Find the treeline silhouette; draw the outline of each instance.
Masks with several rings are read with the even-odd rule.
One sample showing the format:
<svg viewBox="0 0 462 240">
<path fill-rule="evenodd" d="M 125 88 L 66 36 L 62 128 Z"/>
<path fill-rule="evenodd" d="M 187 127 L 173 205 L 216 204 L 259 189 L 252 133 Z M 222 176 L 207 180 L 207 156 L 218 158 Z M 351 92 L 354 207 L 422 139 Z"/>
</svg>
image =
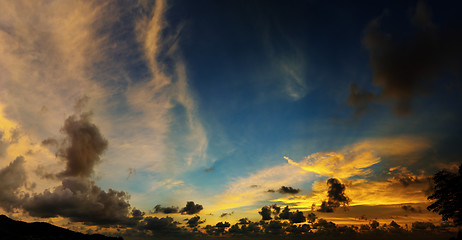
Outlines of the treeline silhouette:
<svg viewBox="0 0 462 240">
<path fill-rule="evenodd" d="M 11 219 L 4 215 L 0 215 L 0 239 L 9 240 L 51 240 L 49 239 L 56 240 L 123 240 L 123 237 L 109 237 L 99 234 L 85 234 L 58 227 L 48 223 L 40 222 L 28 223 L 20 221 L 16 221 Z"/>
</svg>

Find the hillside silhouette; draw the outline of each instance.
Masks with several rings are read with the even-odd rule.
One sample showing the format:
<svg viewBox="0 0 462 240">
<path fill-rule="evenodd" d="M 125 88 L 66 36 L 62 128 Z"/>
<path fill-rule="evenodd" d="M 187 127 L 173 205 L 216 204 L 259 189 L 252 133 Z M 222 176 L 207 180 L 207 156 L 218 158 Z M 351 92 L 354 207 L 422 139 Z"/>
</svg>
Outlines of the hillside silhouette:
<svg viewBox="0 0 462 240">
<path fill-rule="evenodd" d="M 115 240 L 124 240 L 120 237 L 108 237 L 103 235 L 97 234 L 85 234 L 58 227 L 48 223 L 40 222 L 28 223 L 11 219 L 4 215 L 0 215 L 0 239 L 10 240 L 11 239 L 19 240 L 32 239 L 37 240 L 48 239 L 59 240 L 63 239 L 70 240 Z"/>
</svg>

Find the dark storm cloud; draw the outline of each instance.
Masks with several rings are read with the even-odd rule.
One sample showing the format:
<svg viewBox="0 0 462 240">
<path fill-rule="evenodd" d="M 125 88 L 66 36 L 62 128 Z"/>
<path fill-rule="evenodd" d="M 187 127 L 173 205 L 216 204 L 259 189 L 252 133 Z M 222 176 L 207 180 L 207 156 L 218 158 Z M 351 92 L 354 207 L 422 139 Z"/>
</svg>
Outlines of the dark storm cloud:
<svg viewBox="0 0 462 240">
<path fill-rule="evenodd" d="M 331 178 L 327 180 L 328 190 L 328 200 L 322 202 L 320 209 L 318 209 L 318 211 L 323 212 L 333 212 L 334 210 L 342 205 L 345 206 L 350 202 L 350 200 L 345 194 L 345 185 L 341 183 L 338 179 L 334 178 Z"/>
<path fill-rule="evenodd" d="M 195 204 L 193 201 L 188 201 L 185 207 L 181 209 L 180 213 L 183 214 L 191 215 L 199 213 L 202 209 L 203 211 L 203 206 L 199 204 Z"/>
<path fill-rule="evenodd" d="M 142 220 L 139 225 L 139 229 L 146 230 L 148 230 L 154 233 L 156 232 L 158 233 L 162 233 L 177 232 L 181 229 L 176 225 L 180 224 L 178 222 L 174 221 L 174 219 L 170 217 L 161 218 L 153 217 L 147 217 Z"/>
<path fill-rule="evenodd" d="M 24 159 L 22 156 L 18 156 L 14 161 L 4 168 L 0 170 L 0 207 L 7 211 L 11 211 L 15 208 L 20 206 L 21 201 L 21 197 L 19 195 L 19 188 L 25 185 L 26 181 L 26 173 L 24 167 Z"/>
<path fill-rule="evenodd" d="M 160 205 L 156 205 L 154 208 L 154 213 L 167 213 L 165 214 L 174 213 L 178 213 L 179 207 L 173 207 L 175 206 L 167 207 L 163 207 Z"/>
<path fill-rule="evenodd" d="M 89 225 L 132 225 L 142 218 L 143 213 L 137 210 L 132 211 L 132 218 L 128 218 L 130 211 L 130 204 L 127 202 L 129 197 L 127 193 L 110 189 L 107 192 L 96 186 L 94 182 L 87 179 L 75 178 L 67 178 L 62 181 L 62 185 L 55 188 L 51 191 L 47 189 L 43 192 L 24 199 L 23 208 L 32 216 L 45 218 L 61 216 L 66 217 L 75 222 L 82 222 Z"/>
<path fill-rule="evenodd" d="M 188 219 L 187 223 L 186 223 L 188 227 L 192 228 L 196 227 L 200 224 L 204 223 L 206 221 L 204 220 L 200 220 L 200 216 L 196 216 L 194 217 L 193 217 L 189 219 Z"/>
<path fill-rule="evenodd" d="M 407 35 L 399 34 L 391 34 L 384 32 L 380 29 L 381 19 L 387 16 L 382 16 L 370 22 L 364 32 L 363 43 L 370 53 L 370 62 L 373 72 L 373 83 L 382 88 L 381 94 L 376 99 L 391 100 L 394 104 L 394 113 L 399 116 L 403 116 L 411 112 L 413 98 L 417 95 L 427 94 L 438 83 L 437 81 L 447 73 L 456 73 L 462 65 L 462 33 L 457 29 L 461 27 L 444 28 L 438 27 L 432 22 L 430 11 L 423 2 L 419 2 L 411 21 L 414 31 Z M 368 103 L 374 101 L 375 97 L 369 93 L 361 91 L 352 85 L 348 102 L 356 108 L 355 113 L 359 114 L 364 112 L 367 108 Z"/>
<path fill-rule="evenodd" d="M 66 169 L 58 175 L 65 177 L 69 176 L 78 177 L 89 177 L 93 172 L 94 165 L 100 162 L 100 156 L 106 149 L 108 145 L 108 141 L 102 136 L 97 126 L 89 121 L 91 114 L 85 113 L 78 118 L 74 115 L 67 118 L 61 131 L 67 135 L 67 139 L 65 141 L 64 147 L 58 150 L 58 155 L 66 161 Z"/>
<path fill-rule="evenodd" d="M 279 193 L 284 194 L 297 194 L 302 190 L 294 188 L 290 187 L 282 186 L 281 187 L 278 191 Z"/>
</svg>

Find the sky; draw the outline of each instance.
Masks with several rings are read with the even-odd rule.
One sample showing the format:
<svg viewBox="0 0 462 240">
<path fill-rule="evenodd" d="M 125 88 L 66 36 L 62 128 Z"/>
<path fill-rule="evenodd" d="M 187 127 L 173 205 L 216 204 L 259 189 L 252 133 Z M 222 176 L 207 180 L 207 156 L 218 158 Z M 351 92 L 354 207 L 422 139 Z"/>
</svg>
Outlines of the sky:
<svg viewBox="0 0 462 240">
<path fill-rule="evenodd" d="M 308 213 L 312 211 L 321 217 L 339 224 L 363 224 L 373 220 L 406 224 L 418 221 L 440 222 L 441 216 L 426 210 L 432 175 L 441 168 L 455 170 L 461 163 L 462 128 L 459 120 L 462 116 L 462 44 L 460 1 L 412 1 L 195 1 L 178 0 L 134 1 L 88 1 L 0 1 L 0 213 L 19 219 L 31 221 L 47 221 L 61 226 L 87 228 L 123 226 L 132 227 L 141 219 L 170 217 L 182 223 L 185 217 L 199 216 L 209 224 L 225 221 L 233 223 L 244 217 L 259 222 L 261 207 L 275 204 Z"/>
</svg>

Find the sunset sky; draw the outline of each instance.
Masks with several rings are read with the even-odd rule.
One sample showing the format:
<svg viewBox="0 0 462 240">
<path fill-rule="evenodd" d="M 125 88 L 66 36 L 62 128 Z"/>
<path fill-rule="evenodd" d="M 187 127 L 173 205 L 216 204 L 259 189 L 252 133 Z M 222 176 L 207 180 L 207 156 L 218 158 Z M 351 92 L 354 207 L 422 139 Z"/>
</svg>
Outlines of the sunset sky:
<svg viewBox="0 0 462 240">
<path fill-rule="evenodd" d="M 457 169 L 462 160 L 462 71 L 462 5 L 460 1 L 287 1 L 90 1 L 0 1 L 0 213 L 25 221 L 46 221 L 61 226 L 86 228 L 128 226 L 136 219 L 133 209 L 144 211 L 146 217 L 171 217 L 180 222 L 197 214 L 209 224 L 225 221 L 234 223 L 243 216 L 258 222 L 261 207 L 276 204 L 307 212 L 314 211 L 319 216 L 339 224 L 362 224 L 374 219 L 384 224 L 394 220 L 401 224 L 419 221 L 440 222 L 441 216 L 428 212 L 431 176 L 439 169 Z M 339 179 L 350 206 L 334 208 L 334 212 L 317 211 L 328 197 L 329 178 Z M 194 214 L 161 212 L 168 207 L 181 211 L 189 200 L 204 207 Z"/>
</svg>

